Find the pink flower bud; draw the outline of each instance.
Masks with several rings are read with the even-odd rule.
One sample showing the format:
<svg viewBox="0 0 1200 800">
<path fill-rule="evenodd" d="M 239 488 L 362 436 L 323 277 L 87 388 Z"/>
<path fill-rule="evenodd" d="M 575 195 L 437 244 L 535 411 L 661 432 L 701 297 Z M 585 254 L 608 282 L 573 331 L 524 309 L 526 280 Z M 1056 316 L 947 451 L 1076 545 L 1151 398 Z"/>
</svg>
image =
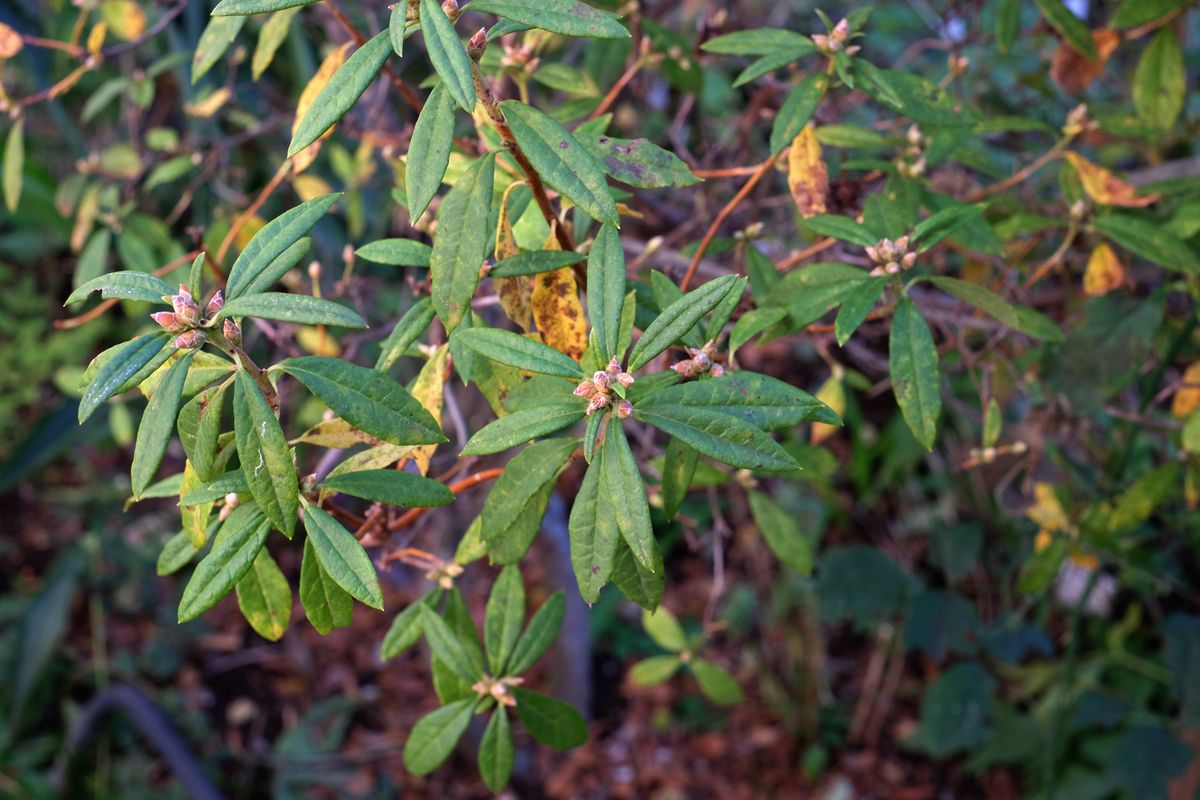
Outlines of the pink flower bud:
<svg viewBox="0 0 1200 800">
<path fill-rule="evenodd" d="M 592 380 L 599 392 L 607 391 L 611 381 L 611 377 L 609 373 L 605 371 L 598 371 L 594 373 Z"/>
<path fill-rule="evenodd" d="M 487 45 L 487 32 L 486 28 L 480 28 L 469 40 L 467 46 L 468 55 L 477 60 L 481 57 Z"/>
<path fill-rule="evenodd" d="M 452 22 L 456 21 L 460 10 L 458 2 L 455 0 L 444 0 L 441 4 L 442 9 L 449 19 Z"/>
<path fill-rule="evenodd" d="M 608 395 L 604 394 L 597 394 L 591 398 L 591 399 L 585 413 L 589 416 L 608 405 L 610 399 Z"/>
<path fill-rule="evenodd" d="M 712 366 L 712 361 L 709 355 L 702 350 L 698 351 L 695 351 L 693 361 L 694 369 L 699 372 L 706 372 Z"/>
<path fill-rule="evenodd" d="M 233 320 L 228 318 L 223 321 L 222 333 L 225 338 L 232 344 L 241 346 L 241 334 L 240 330 Z"/>
<path fill-rule="evenodd" d="M 627 400 L 621 400 L 616 407 L 616 413 L 619 419 L 623 419 L 628 418 L 633 412 L 633 406 L 631 402 Z"/>
<path fill-rule="evenodd" d="M 206 339 L 206 335 L 201 331 L 192 329 L 186 331 L 178 336 L 173 343 L 174 349 L 193 349 L 202 346 Z"/>
<path fill-rule="evenodd" d="M 913 266 L 917 259 L 917 253 L 911 252 L 905 255 L 901 260 L 901 266 L 906 269 Z"/>
<path fill-rule="evenodd" d="M 675 371 L 682 377 L 691 377 L 695 374 L 693 361 L 689 360 L 684 360 L 670 366 L 671 369 Z"/>
<path fill-rule="evenodd" d="M 208 302 L 206 309 L 206 315 L 210 318 L 214 317 L 222 310 L 224 303 L 223 292 L 219 289 Z"/>
<path fill-rule="evenodd" d="M 897 239 L 895 243 L 896 248 L 900 251 L 907 251 L 909 243 L 909 238 L 906 234 Z"/>
<path fill-rule="evenodd" d="M 718 363 L 713 365 L 710 370 L 710 375 L 713 377 L 722 377 L 725 373 L 725 369 L 722 365 Z"/>
<path fill-rule="evenodd" d="M 162 311 L 151 314 L 151 318 L 164 329 L 171 333 L 178 333 L 184 329 L 173 312 Z"/>
<path fill-rule="evenodd" d="M 616 377 L 617 381 L 624 387 L 627 388 L 631 386 L 635 381 L 634 377 L 630 374 L 626 372 L 619 372 Z"/>
<path fill-rule="evenodd" d="M 591 399 L 596 393 L 596 385 L 589 380 L 583 380 L 576 388 L 573 392 L 574 395 L 585 399 Z"/>
<path fill-rule="evenodd" d="M 621 371 L 621 364 L 615 355 L 610 361 L 607 367 L 607 372 L 613 375 L 618 375 Z"/>
</svg>

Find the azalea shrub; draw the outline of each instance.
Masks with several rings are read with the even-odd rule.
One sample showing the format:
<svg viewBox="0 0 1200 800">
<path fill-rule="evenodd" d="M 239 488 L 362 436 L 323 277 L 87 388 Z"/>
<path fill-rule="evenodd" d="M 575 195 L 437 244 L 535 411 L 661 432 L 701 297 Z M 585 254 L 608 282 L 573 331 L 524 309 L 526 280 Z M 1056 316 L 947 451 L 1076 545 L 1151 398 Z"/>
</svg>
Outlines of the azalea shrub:
<svg viewBox="0 0 1200 800">
<path fill-rule="evenodd" d="M 223 0 L 208 4 L 107 0 L 31 7 L 0 24 L 5 250 L 30 265 L 50 251 L 73 253 L 63 328 L 121 317 L 126 334 L 71 376 L 80 424 L 104 417 L 131 454 L 129 500 L 177 502 L 180 529 L 162 542 L 159 575 L 182 574 L 177 621 L 196 620 L 229 594 L 258 636 L 286 637 L 296 599 L 320 634 L 350 625 L 355 603 L 395 617 L 380 657 L 426 648 L 440 706 L 411 728 L 403 763 L 418 776 L 439 768 L 479 716 L 478 769 L 487 788 L 499 793 L 513 773 L 515 723 L 547 746 L 570 750 L 589 738 L 583 715 L 526 677 L 558 637 L 568 600 L 632 604 L 656 647 L 629 674 L 646 687 L 686 674 L 708 702 L 725 707 L 766 689 L 794 697 L 809 776 L 843 743 L 871 741 L 871 703 L 890 706 L 906 662 L 928 673 L 905 749 L 973 775 L 1015 767 L 1028 797 L 1156 797 L 1192 763 L 1200 718 L 1200 650 L 1195 523 L 1200 490 L 1200 347 L 1195 336 L 1200 224 L 1194 4 L 1173 0 L 1078 4 L 1052 0 L 830 7 L 672 9 L 563 0 L 421 0 L 343 9 L 335 0 Z M 730 515 L 774 558 L 774 612 L 801 630 L 803 687 L 709 653 L 708 643 L 761 612 L 723 573 Z M 864 718 L 835 731 L 819 711 L 831 703 L 820 630 L 872 639 Z M 530 607 L 524 576 L 554 496 L 564 499 L 572 581 Z M 683 529 L 715 570 L 708 609 L 670 607 Z M 378 568 L 399 563 L 429 586 L 411 605 L 386 608 Z M 474 616 L 457 584 L 469 572 L 492 584 L 483 614 Z M 444 507 L 485 497 L 469 525 L 450 524 Z M 279 567 L 285 550 L 300 553 L 298 573 Z"/>
</svg>

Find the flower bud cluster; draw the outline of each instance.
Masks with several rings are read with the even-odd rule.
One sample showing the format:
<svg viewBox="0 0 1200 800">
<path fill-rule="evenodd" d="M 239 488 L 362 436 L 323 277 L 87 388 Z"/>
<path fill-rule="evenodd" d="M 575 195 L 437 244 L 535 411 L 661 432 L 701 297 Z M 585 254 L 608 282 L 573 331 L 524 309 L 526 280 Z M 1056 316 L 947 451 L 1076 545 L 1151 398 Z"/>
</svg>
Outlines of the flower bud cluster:
<svg viewBox="0 0 1200 800">
<path fill-rule="evenodd" d="M 1085 132 L 1096 129 L 1099 125 L 1096 121 L 1090 118 L 1086 104 L 1080 104 L 1071 110 L 1068 114 L 1064 125 L 1062 129 L 1063 134 L 1069 137 L 1073 137 Z"/>
<path fill-rule="evenodd" d="M 447 562 L 439 565 L 428 571 L 425 575 L 426 579 L 437 583 L 438 587 L 444 590 L 449 590 L 454 588 L 454 580 L 464 572 L 463 568 L 460 564 L 453 562 Z"/>
<path fill-rule="evenodd" d="M 916 178 L 923 176 L 927 166 L 924 151 L 930 142 L 915 123 L 907 131 L 905 148 L 895 162 L 896 169 L 903 177 Z"/>
<path fill-rule="evenodd" d="M 524 683 L 524 678 L 516 676 L 510 676 L 497 679 L 486 675 L 470 688 L 481 696 L 490 696 L 500 705 L 511 707 L 516 707 L 516 700 L 508 690 L 512 687 L 518 686 Z"/>
<path fill-rule="evenodd" d="M 632 404 L 624 398 L 625 390 L 634 383 L 634 376 L 622 370 L 619 360 L 615 356 L 605 370 L 595 372 L 591 378 L 582 380 L 573 393 L 577 396 L 589 401 L 586 412 L 588 416 L 610 405 L 614 405 L 617 416 L 623 419 L 628 417 L 633 412 Z"/>
<path fill-rule="evenodd" d="M 836 53 L 844 51 L 848 55 L 852 55 L 860 50 L 859 46 L 846 46 L 846 42 L 851 38 L 848 21 L 844 18 L 837 23 L 829 34 L 813 34 L 811 38 L 817 49 L 827 56 L 833 57 Z"/>
<path fill-rule="evenodd" d="M 673 364 L 670 368 L 683 377 L 696 377 L 703 374 L 710 374 L 714 377 L 724 376 L 724 367 L 713 359 L 713 355 L 716 345 L 715 341 L 709 341 L 701 348 L 686 348 L 691 358 Z"/>
<path fill-rule="evenodd" d="M 874 246 L 865 247 L 868 256 L 878 265 L 870 274 L 873 276 L 894 275 L 913 266 L 917 258 L 917 252 L 909 252 L 910 236 L 904 235 L 893 241 L 889 239 L 882 239 Z"/>
<path fill-rule="evenodd" d="M 173 343 L 174 349 L 192 349 L 202 346 L 208 335 L 201 328 L 206 327 L 210 324 L 209 320 L 221 311 L 224 305 L 223 293 L 218 290 L 206 306 L 203 313 L 187 287 L 181 283 L 178 294 L 163 297 L 171 303 L 173 310 L 153 313 L 150 317 L 169 333 L 177 335 Z M 226 327 L 232 324 L 231 320 L 226 320 Z"/>
</svg>

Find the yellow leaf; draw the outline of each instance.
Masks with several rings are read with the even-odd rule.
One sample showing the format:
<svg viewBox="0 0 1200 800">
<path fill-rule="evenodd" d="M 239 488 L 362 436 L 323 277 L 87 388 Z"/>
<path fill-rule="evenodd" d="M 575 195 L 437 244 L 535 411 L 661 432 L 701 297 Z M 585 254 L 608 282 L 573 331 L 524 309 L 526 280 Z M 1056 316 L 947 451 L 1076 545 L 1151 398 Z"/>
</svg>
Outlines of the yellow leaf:
<svg viewBox="0 0 1200 800">
<path fill-rule="evenodd" d="M 1127 207 L 1145 207 L 1160 199 L 1160 195 L 1137 195 L 1135 188 L 1104 168 L 1073 152 L 1067 152 L 1066 158 L 1075 170 L 1086 193 L 1099 205 Z"/>
<path fill-rule="evenodd" d="M 23 41 L 18 33 L 12 28 L 0 22 L 0 59 L 6 59 L 11 58 L 20 53 L 23 48 Z"/>
<path fill-rule="evenodd" d="M 213 500 L 199 505 L 180 506 L 182 527 L 193 547 L 200 548 L 206 543 L 207 536 L 206 531 L 207 523 L 214 505 Z M 185 461 L 185 465 L 180 487 L 180 497 L 204 486 L 194 471 L 189 461 Z"/>
<path fill-rule="evenodd" d="M 1056 494 L 1053 485 L 1039 481 L 1034 487 L 1034 502 L 1026 511 L 1026 516 L 1031 520 L 1039 525 L 1043 532 L 1050 533 L 1067 530 L 1070 526 L 1069 519 Z"/>
<path fill-rule="evenodd" d="M 788 183 L 794 201 L 800 214 L 805 218 L 823 214 L 827 212 L 826 199 L 829 188 L 827 168 L 823 159 L 813 124 L 810 121 L 794 139 L 789 149 L 788 158 Z"/>
<path fill-rule="evenodd" d="M 104 21 L 117 38 L 127 41 L 131 41 L 138 38 L 144 33 L 147 21 L 146 16 L 139 3 L 134 0 L 105 0 L 101 5 L 101 13 Z"/>
<path fill-rule="evenodd" d="M 587 329 L 572 267 L 565 268 L 533 276 L 531 299 L 533 318 L 541 335 L 543 343 L 579 361 L 587 346 Z M 553 229 L 542 248 L 548 250 L 561 250 Z"/>
<path fill-rule="evenodd" d="M 314 101 L 321 91 L 344 62 L 351 43 L 348 42 L 330 52 L 303 90 L 297 104 L 296 114 L 292 129 L 293 136 Z M 311 165 L 319 151 L 321 142 L 331 134 L 332 127 L 314 143 L 292 158 L 293 174 L 299 174 Z"/>
<path fill-rule="evenodd" d="M 196 102 L 185 105 L 185 111 L 191 116 L 199 118 L 211 118 L 230 98 L 232 94 L 230 87 L 221 87 Z"/>
<path fill-rule="evenodd" d="M 821 387 L 817 393 L 816 398 L 824 403 L 840 416 L 844 414 L 846 403 L 846 395 L 839 368 L 838 372 L 830 376 Z M 826 423 L 815 422 L 812 426 L 810 437 L 812 445 L 818 445 L 839 431 L 840 427 Z"/>
<path fill-rule="evenodd" d="M 302 201 L 307 201 L 319 196 L 331 193 L 333 190 L 329 183 L 321 178 L 314 175 L 296 175 L 293 179 L 293 187 Z"/>
<path fill-rule="evenodd" d="M 304 350 L 315 355 L 337 358 L 341 356 L 341 349 L 337 341 L 330 336 L 328 332 L 311 326 L 303 326 L 296 331 L 296 340 Z"/>
<path fill-rule="evenodd" d="M 244 223 L 235 236 L 235 243 L 239 251 L 244 250 L 251 240 L 263 227 L 267 222 L 257 215 L 253 215 Z"/>
<path fill-rule="evenodd" d="M 103 46 L 107 33 L 107 27 L 106 23 L 102 21 L 94 26 L 89 33 L 86 44 L 86 48 L 89 54 L 95 56 L 99 54 Z"/>
<path fill-rule="evenodd" d="M 348 422 L 335 416 L 333 419 L 323 420 L 289 443 L 293 445 L 300 443 L 311 444 L 315 446 L 338 449 L 350 448 L 359 444 L 379 445 L 382 441 L 354 427 Z"/>
<path fill-rule="evenodd" d="M 1103 295 L 1121 286 L 1125 281 L 1125 269 L 1110 246 L 1106 243 L 1102 243 L 1094 249 L 1089 258 L 1084 277 L 1084 294 L 1091 297 Z"/>
<path fill-rule="evenodd" d="M 449 353 L 448 345 L 444 344 L 436 349 L 431 357 L 422 368 L 411 389 L 412 394 L 440 425 L 442 420 L 443 394 L 449 363 L 448 359 Z M 421 475 L 427 474 L 432 456 L 439 445 L 432 444 L 415 447 L 412 451 L 411 455 Z"/>
<path fill-rule="evenodd" d="M 1180 387 L 1176 392 L 1173 398 L 1171 412 L 1176 418 L 1186 418 L 1195 410 L 1200 407 L 1200 362 L 1195 362 L 1187 367 L 1183 374 Z"/>
</svg>

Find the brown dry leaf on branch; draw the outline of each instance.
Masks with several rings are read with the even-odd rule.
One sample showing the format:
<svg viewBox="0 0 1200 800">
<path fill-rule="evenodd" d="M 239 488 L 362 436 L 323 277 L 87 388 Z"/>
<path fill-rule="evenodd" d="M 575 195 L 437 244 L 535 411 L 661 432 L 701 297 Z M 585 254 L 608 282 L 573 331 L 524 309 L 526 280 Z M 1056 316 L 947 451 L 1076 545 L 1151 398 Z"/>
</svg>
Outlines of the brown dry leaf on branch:
<svg viewBox="0 0 1200 800">
<path fill-rule="evenodd" d="M 1074 152 L 1067 152 L 1066 158 L 1078 175 L 1085 191 L 1093 201 L 1101 205 L 1140 208 L 1151 205 L 1160 199 L 1160 195 L 1138 195 L 1135 187 L 1119 178 L 1111 172 Z"/>
<path fill-rule="evenodd" d="M 1093 62 L 1065 41 L 1061 42 L 1054 54 L 1051 65 L 1051 76 L 1064 92 L 1074 95 L 1083 91 L 1101 74 L 1109 58 L 1122 39 L 1117 32 L 1108 29 L 1092 30 L 1092 36 L 1098 56 L 1098 61 Z"/>
</svg>

